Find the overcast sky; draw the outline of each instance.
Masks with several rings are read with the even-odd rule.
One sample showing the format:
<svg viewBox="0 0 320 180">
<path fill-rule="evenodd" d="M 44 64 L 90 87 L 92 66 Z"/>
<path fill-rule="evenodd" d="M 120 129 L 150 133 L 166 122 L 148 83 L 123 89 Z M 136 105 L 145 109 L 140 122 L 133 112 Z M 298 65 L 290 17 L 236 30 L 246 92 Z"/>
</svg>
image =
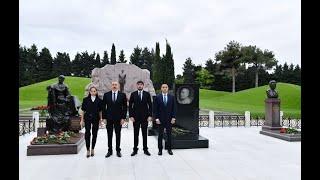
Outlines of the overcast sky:
<svg viewBox="0 0 320 180">
<path fill-rule="evenodd" d="M 123 48 L 127 61 L 136 46 L 142 47 L 155 48 L 155 43 L 159 41 L 161 54 L 165 54 L 165 38 L 170 43 L 175 63 L 175 74 L 181 74 L 183 65 L 186 58 L 191 57 L 194 63 L 205 65 L 205 61 L 209 58 L 214 59 L 215 53 L 224 48 L 229 41 L 234 40 L 244 45 L 256 45 L 262 49 L 268 49 L 274 52 L 281 65 L 285 62 L 301 65 L 301 2 L 297 0 L 178 0 L 60 0 L 19 0 L 19 39 L 21 45 L 29 47 L 34 43 L 40 51 L 43 47 L 47 47 L 54 57 L 57 52 L 67 52 L 73 60 L 75 53 L 87 50 L 90 54 L 94 51 L 99 53 L 102 59 L 104 49 L 107 50 L 110 58 L 111 45 L 115 43 L 118 58 L 119 52 Z"/>
</svg>

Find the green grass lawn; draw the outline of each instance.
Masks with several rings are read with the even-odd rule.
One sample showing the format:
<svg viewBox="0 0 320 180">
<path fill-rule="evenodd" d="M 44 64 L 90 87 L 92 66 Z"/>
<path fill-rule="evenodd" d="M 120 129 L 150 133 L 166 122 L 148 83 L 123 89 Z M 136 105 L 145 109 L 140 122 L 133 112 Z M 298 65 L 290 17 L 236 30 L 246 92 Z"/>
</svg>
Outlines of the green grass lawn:
<svg viewBox="0 0 320 180">
<path fill-rule="evenodd" d="M 58 81 L 57 77 L 53 79 L 49 80 L 23 87 L 19 88 L 19 109 L 30 108 L 36 106 L 42 105 L 46 105 L 47 103 L 47 92 L 46 87 L 50 85 L 58 82 Z M 78 97 L 81 102 L 84 96 L 84 92 L 85 86 L 91 82 L 91 78 L 71 77 L 67 76 L 65 79 L 64 83 L 67 84 L 72 95 L 74 95 Z"/>
<path fill-rule="evenodd" d="M 200 89 L 200 109 L 208 109 L 222 111 L 239 113 L 244 114 L 245 111 L 250 111 L 252 116 L 264 116 L 264 101 L 266 97 L 266 91 L 269 86 L 261 86 L 261 87 L 244 90 L 234 93 L 210 90 Z M 300 118 L 301 114 L 301 88 L 300 86 L 284 83 L 277 83 L 277 88 L 281 102 L 281 109 L 284 113 L 284 117 L 293 117 Z M 47 94 L 46 87 L 57 82 L 57 78 L 55 78 L 50 80 L 19 88 L 19 108 L 23 109 L 41 105 L 46 105 L 47 101 Z M 84 95 L 85 86 L 91 82 L 91 78 L 71 77 L 66 76 L 65 83 L 68 85 L 72 95 L 76 95 L 79 99 L 81 101 Z"/>
<path fill-rule="evenodd" d="M 250 111 L 253 116 L 264 116 L 265 107 L 264 102 L 266 96 L 266 92 L 264 92 L 268 89 L 268 85 L 255 88 L 249 89 L 237 92 L 233 94 L 229 92 L 224 92 L 205 90 L 200 89 L 200 108 L 231 112 L 242 113 L 242 114 L 246 111 Z M 290 116 L 291 117 L 300 118 L 301 114 L 301 87 L 296 85 L 284 83 L 277 83 L 277 89 L 281 102 L 280 106 L 282 111 L 284 111 L 284 116 L 286 117 Z"/>
</svg>

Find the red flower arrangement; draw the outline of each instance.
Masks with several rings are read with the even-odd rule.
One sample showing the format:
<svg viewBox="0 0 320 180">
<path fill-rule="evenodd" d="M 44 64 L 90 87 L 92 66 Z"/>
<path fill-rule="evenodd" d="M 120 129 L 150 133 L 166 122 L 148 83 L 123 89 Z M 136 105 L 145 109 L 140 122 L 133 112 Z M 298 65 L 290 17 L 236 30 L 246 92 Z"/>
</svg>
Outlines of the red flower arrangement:
<svg viewBox="0 0 320 180">
<path fill-rule="evenodd" d="M 280 133 L 286 133 L 287 132 L 287 128 L 281 128 L 280 131 Z"/>
<path fill-rule="evenodd" d="M 39 106 L 31 108 L 31 110 L 48 110 L 49 108 L 49 106 L 43 105 L 41 106 Z"/>
<path fill-rule="evenodd" d="M 48 111 L 50 106 L 42 105 L 40 106 L 39 106 L 31 108 L 31 110 L 39 110 L 40 112 L 40 116 L 46 116 L 46 115 Z"/>
</svg>

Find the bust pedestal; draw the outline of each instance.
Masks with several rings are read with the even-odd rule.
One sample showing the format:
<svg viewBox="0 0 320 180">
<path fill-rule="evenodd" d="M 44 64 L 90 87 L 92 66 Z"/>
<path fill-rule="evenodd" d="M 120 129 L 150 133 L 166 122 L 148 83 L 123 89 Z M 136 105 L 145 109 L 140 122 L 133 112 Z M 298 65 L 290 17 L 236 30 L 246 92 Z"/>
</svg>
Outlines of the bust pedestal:
<svg viewBox="0 0 320 180">
<path fill-rule="evenodd" d="M 282 126 L 280 124 L 280 99 L 274 98 L 269 98 L 265 100 L 265 122 L 263 127 L 262 125 L 262 131 L 261 129 L 260 134 L 266 135 L 269 136 L 288 141 L 301 141 L 301 134 L 292 134 L 280 133 L 280 130 Z"/>
<path fill-rule="evenodd" d="M 280 124 L 280 99 L 274 98 L 269 98 L 265 100 L 265 122 L 263 127 L 262 125 L 262 130 L 278 130 L 282 127 Z"/>
</svg>

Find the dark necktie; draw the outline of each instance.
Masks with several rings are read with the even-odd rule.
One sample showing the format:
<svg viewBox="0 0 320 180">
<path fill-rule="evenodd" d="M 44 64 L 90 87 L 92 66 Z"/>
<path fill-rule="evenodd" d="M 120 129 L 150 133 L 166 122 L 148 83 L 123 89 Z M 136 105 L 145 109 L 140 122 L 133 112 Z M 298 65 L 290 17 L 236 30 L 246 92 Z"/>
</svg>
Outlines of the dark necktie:
<svg viewBox="0 0 320 180">
<path fill-rule="evenodd" d="M 142 100 L 142 95 L 141 91 L 139 91 L 139 96 L 141 102 Z"/>
<path fill-rule="evenodd" d="M 167 104 L 167 97 L 168 96 L 164 95 L 164 101 L 165 107 Z"/>
<path fill-rule="evenodd" d="M 115 98 L 116 93 L 113 93 L 113 102 L 117 101 L 116 100 L 116 96 Z"/>
</svg>

